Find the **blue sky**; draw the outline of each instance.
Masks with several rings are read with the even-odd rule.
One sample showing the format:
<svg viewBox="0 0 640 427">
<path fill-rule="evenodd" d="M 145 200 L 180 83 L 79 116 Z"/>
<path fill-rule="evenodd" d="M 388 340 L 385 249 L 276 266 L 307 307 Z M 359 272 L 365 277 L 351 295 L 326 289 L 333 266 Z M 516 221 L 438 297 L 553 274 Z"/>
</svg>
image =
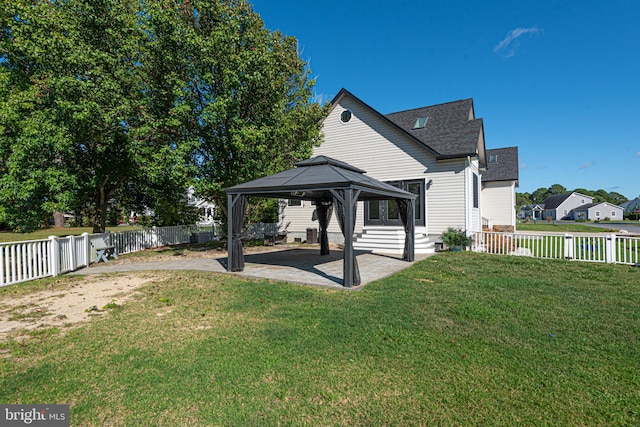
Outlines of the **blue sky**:
<svg viewBox="0 0 640 427">
<path fill-rule="evenodd" d="M 520 192 L 529 192 L 558 183 L 570 190 L 581 188 L 619 192 L 630 199 L 640 195 L 640 7 L 638 0 L 578 1 L 430 1 L 328 0 L 313 2 L 297 0 L 254 0 L 252 4 L 270 30 L 279 30 L 298 39 L 302 58 L 307 61 L 316 80 L 316 94 L 319 100 L 329 101 L 343 86 L 382 114 L 473 97 L 476 116 L 483 118 L 487 149 L 519 146 Z"/>
</svg>

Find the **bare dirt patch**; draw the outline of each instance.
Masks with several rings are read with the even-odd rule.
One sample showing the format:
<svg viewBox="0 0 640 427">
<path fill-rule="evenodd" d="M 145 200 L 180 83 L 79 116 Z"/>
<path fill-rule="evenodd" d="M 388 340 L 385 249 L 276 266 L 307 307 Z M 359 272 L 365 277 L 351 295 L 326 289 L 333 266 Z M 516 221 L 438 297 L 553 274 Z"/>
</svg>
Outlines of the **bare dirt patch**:
<svg viewBox="0 0 640 427">
<path fill-rule="evenodd" d="M 40 327 L 69 327 L 82 322 L 88 321 L 91 317 L 103 315 L 109 311 L 103 308 L 110 304 L 123 305 L 127 300 L 131 299 L 139 287 L 154 280 L 160 279 L 160 274 L 137 274 L 114 276 L 101 275 L 95 276 L 88 276 L 83 280 L 63 289 L 51 290 L 45 290 L 13 298 L 3 298 L 0 302 L 0 340 L 4 339 L 9 333 L 21 330 L 30 330 Z"/>
</svg>

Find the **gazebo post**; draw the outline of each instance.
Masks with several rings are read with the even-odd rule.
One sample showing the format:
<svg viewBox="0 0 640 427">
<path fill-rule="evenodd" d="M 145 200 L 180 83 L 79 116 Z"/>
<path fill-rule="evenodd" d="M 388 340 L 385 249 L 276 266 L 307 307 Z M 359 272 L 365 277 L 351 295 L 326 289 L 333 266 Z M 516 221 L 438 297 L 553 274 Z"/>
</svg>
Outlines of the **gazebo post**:
<svg viewBox="0 0 640 427">
<path fill-rule="evenodd" d="M 227 210 L 227 220 L 228 224 L 227 229 L 227 242 L 228 250 L 227 267 L 227 271 L 232 272 L 232 246 L 233 224 L 232 217 L 233 207 L 233 195 L 228 193 L 227 197 L 228 201 Z"/>
<path fill-rule="evenodd" d="M 352 188 L 347 188 L 344 193 L 344 235 L 345 243 L 344 248 L 343 271 L 343 286 L 348 287 L 352 287 L 354 274 L 353 263 L 354 252 L 353 247 L 353 220 L 352 197 Z"/>
</svg>

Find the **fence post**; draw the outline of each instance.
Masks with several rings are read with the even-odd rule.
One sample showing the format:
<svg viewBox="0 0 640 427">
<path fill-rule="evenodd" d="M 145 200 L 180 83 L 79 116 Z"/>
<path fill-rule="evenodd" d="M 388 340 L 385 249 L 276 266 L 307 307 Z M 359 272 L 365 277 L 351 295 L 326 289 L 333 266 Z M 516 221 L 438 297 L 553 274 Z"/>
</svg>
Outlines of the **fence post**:
<svg viewBox="0 0 640 427">
<path fill-rule="evenodd" d="M 565 236 L 564 249 L 564 258 L 567 259 L 574 259 L 574 236 L 567 233 L 565 233 L 564 238 Z"/>
<path fill-rule="evenodd" d="M 50 257 L 49 258 L 49 268 L 51 276 L 56 276 L 60 274 L 60 250 L 59 246 L 58 237 L 54 236 L 49 236 L 50 245 L 49 252 Z"/>
<path fill-rule="evenodd" d="M 75 271 L 77 267 L 78 263 L 76 257 L 76 236 L 69 236 L 69 249 L 70 265 L 71 271 Z"/>
<path fill-rule="evenodd" d="M 616 235 L 612 233 L 606 237 L 606 263 L 617 263 L 617 254 L 616 247 L 617 249 Z"/>
<path fill-rule="evenodd" d="M 89 233 L 85 232 L 81 235 L 83 239 L 83 243 L 84 264 L 87 268 L 90 265 L 91 261 L 91 252 L 90 237 Z"/>
</svg>

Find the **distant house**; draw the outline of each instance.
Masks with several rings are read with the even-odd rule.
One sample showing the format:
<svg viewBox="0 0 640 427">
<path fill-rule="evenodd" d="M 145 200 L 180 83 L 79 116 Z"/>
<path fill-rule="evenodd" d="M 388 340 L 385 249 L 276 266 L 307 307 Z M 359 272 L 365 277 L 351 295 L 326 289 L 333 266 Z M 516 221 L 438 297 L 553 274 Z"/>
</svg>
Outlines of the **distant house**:
<svg viewBox="0 0 640 427">
<path fill-rule="evenodd" d="M 640 215 L 640 196 L 619 205 L 623 208 L 625 216 L 630 215 Z"/>
<path fill-rule="evenodd" d="M 543 215 L 544 209 L 545 204 L 529 204 L 521 206 L 520 210 L 518 214 L 518 218 L 525 220 L 527 219 L 538 220 L 544 219 Z"/>
<path fill-rule="evenodd" d="M 623 219 L 623 208 L 606 202 L 600 202 L 594 203 L 592 197 L 579 193 L 578 192 L 560 194 L 547 197 L 544 202 L 543 217 L 555 220 L 601 220 L 608 218 L 612 220 Z"/>
<path fill-rule="evenodd" d="M 196 196 L 194 187 L 190 186 L 187 190 L 186 199 L 187 205 L 195 208 L 198 210 L 199 216 L 198 225 L 213 225 L 216 217 L 217 213 L 216 205 L 214 203 Z"/>
<path fill-rule="evenodd" d="M 573 209 L 569 215 L 570 219 L 579 220 L 577 219 L 594 220 L 603 220 L 608 218 L 610 220 L 619 220 L 623 219 L 623 208 L 606 202 L 601 202 L 599 203 L 589 203 Z"/>
<path fill-rule="evenodd" d="M 593 198 L 576 192 L 566 193 L 549 196 L 544 200 L 543 205 L 544 203 L 543 218 L 545 219 L 549 218 L 553 220 L 574 219 L 570 216 L 570 212 L 576 208 L 579 208 L 580 206 L 593 203 Z"/>
<path fill-rule="evenodd" d="M 515 205 L 515 190 L 518 185 L 519 176 L 518 161 L 518 147 L 513 147 L 486 150 L 487 168 L 482 174 L 482 213 L 483 219 L 491 219 L 493 228 L 503 231 L 515 231 L 516 218 Z"/>
</svg>

